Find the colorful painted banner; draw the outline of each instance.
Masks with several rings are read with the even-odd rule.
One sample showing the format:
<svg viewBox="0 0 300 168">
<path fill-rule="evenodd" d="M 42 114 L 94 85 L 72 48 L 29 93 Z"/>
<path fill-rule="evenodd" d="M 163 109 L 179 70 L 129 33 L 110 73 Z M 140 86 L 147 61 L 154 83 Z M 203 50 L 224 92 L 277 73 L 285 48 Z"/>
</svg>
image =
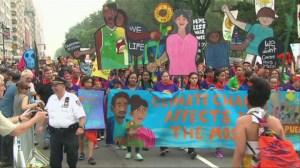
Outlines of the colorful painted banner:
<svg viewBox="0 0 300 168">
<path fill-rule="evenodd" d="M 255 0 L 255 6 L 256 14 L 261 8 L 265 7 L 268 7 L 274 10 L 275 2 L 275 0 Z"/>
<path fill-rule="evenodd" d="M 235 128 L 237 118 L 248 111 L 246 99 L 247 97 L 247 91 L 240 91 L 234 92 L 227 90 L 224 91 L 218 90 L 194 91 L 190 90 L 180 91 L 173 94 L 166 94 L 158 92 L 118 90 L 111 90 L 108 102 L 108 113 L 107 138 L 109 143 L 123 143 L 149 147 L 154 146 L 185 147 L 210 148 L 222 147 L 231 148 L 235 148 L 235 139 L 239 137 L 233 133 Z M 288 139 L 293 142 L 297 150 L 300 150 L 300 145 L 299 141 L 300 135 L 300 118 L 299 114 L 300 104 L 300 93 L 295 93 L 277 92 L 272 95 L 268 104 L 267 110 L 282 120 L 284 124 Z M 126 136 L 130 138 L 130 142 L 126 142 Z"/>
<path fill-rule="evenodd" d="M 85 129 L 98 129 L 105 128 L 104 116 L 103 111 L 103 103 L 104 93 L 103 91 L 87 90 L 79 89 L 78 94 L 78 96 L 81 102 L 86 114 L 86 120 Z"/>
<path fill-rule="evenodd" d="M 231 41 L 232 39 L 233 31 L 235 26 L 230 20 L 227 15 L 224 16 L 223 25 L 223 37 L 225 41 Z M 233 10 L 235 11 L 231 11 L 232 14 L 235 19 L 236 19 L 238 14 L 238 10 Z"/>
<path fill-rule="evenodd" d="M 297 61 L 298 56 L 300 56 L 300 43 L 294 43 L 290 44 L 290 45 L 293 55 L 294 60 Z M 300 29 L 300 24 L 299 27 Z"/>
</svg>

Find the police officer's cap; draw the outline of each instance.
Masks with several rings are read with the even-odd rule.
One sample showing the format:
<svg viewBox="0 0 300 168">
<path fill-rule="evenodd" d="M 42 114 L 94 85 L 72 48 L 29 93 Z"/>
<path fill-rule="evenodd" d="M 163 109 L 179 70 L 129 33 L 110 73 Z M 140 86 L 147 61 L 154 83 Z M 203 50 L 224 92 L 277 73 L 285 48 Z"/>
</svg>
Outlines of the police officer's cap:
<svg viewBox="0 0 300 168">
<path fill-rule="evenodd" d="M 63 79 L 59 77 L 57 77 L 50 83 L 53 85 L 62 84 L 66 84 L 67 82 Z"/>
</svg>

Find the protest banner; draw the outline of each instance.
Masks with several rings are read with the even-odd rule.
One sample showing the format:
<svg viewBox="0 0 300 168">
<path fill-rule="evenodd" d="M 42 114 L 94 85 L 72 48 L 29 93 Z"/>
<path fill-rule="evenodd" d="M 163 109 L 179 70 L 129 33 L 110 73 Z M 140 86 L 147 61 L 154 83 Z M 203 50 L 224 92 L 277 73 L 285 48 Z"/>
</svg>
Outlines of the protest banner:
<svg viewBox="0 0 300 168">
<path fill-rule="evenodd" d="M 80 100 L 86 114 L 86 120 L 85 129 L 100 129 L 105 128 L 104 116 L 103 111 L 103 103 L 104 91 L 88 90 L 79 89 L 78 94 L 78 96 Z"/>
<path fill-rule="evenodd" d="M 107 126 L 111 132 L 107 134 L 107 138 L 111 138 L 113 143 L 117 139 L 128 134 L 128 126 L 126 130 L 125 125 L 129 123 L 136 128 L 135 133 L 143 135 L 135 135 L 142 138 L 137 139 L 143 142 L 143 145 L 149 147 L 149 144 L 155 146 L 182 147 L 212 148 L 221 147 L 234 149 L 235 145 L 235 141 L 238 136 L 234 134 L 235 125 L 238 117 L 245 114 L 248 110 L 247 105 L 247 91 L 241 91 L 234 92 L 227 90 L 197 90 L 199 91 L 191 90 L 180 91 L 173 94 L 166 94 L 159 92 L 139 91 L 117 90 L 111 90 L 108 101 L 108 124 L 112 124 Z M 287 94 L 286 92 L 273 92 L 266 108 L 267 111 L 275 116 L 280 113 L 282 117 L 277 117 L 282 121 L 287 132 L 287 138 L 292 141 L 296 149 L 300 150 L 300 144 L 297 140 L 300 138 L 300 134 L 297 134 L 300 123 L 299 112 L 300 106 L 299 99 L 300 93 Z M 145 103 L 138 104 L 138 101 L 128 105 L 129 99 L 135 95 L 137 95 L 147 102 L 148 107 L 142 112 L 143 116 L 138 120 L 135 119 L 135 110 L 132 111 L 132 106 L 140 108 L 145 107 Z M 123 135 L 120 134 L 121 127 L 118 127 L 119 138 L 116 136 L 112 121 L 119 121 L 119 126 L 123 124 Z M 118 106 L 122 108 L 123 121 L 117 118 L 121 113 L 117 109 Z M 278 111 L 279 106 L 283 104 L 287 111 L 282 110 Z M 119 100 L 123 100 L 123 104 L 118 104 Z M 144 132 L 138 130 L 144 128 Z M 149 134 L 152 137 L 144 137 Z"/>
</svg>

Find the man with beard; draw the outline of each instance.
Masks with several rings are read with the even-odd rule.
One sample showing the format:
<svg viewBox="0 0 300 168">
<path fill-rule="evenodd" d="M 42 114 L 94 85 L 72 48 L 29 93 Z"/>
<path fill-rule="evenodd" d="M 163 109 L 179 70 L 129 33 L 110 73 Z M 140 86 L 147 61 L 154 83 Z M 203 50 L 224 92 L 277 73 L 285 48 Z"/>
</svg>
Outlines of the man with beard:
<svg viewBox="0 0 300 168">
<path fill-rule="evenodd" d="M 130 120 L 125 119 L 129 103 L 129 96 L 127 93 L 123 92 L 119 92 L 113 96 L 110 108 L 114 115 L 113 117 L 108 118 L 107 123 L 107 133 L 106 142 L 107 144 L 111 144 L 115 143 L 119 146 L 124 145 L 126 142 L 125 133 L 126 135 L 126 122 Z"/>
</svg>

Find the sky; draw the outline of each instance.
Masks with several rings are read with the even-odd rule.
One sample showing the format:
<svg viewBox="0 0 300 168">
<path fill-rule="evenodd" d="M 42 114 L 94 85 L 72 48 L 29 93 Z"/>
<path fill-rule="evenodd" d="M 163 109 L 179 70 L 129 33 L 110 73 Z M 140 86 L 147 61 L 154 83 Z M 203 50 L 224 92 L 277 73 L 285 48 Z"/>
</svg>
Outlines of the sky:
<svg viewBox="0 0 300 168">
<path fill-rule="evenodd" d="M 84 20 L 84 18 L 97 11 L 102 9 L 102 5 L 107 1 L 105 0 L 33 0 L 33 2 L 38 9 L 38 13 L 40 16 L 40 22 L 41 22 L 44 35 L 43 37 L 46 45 L 46 55 L 53 57 L 57 49 L 60 48 L 65 41 L 65 35 L 71 27 Z M 99 22 L 99 27 L 101 26 Z"/>
</svg>

